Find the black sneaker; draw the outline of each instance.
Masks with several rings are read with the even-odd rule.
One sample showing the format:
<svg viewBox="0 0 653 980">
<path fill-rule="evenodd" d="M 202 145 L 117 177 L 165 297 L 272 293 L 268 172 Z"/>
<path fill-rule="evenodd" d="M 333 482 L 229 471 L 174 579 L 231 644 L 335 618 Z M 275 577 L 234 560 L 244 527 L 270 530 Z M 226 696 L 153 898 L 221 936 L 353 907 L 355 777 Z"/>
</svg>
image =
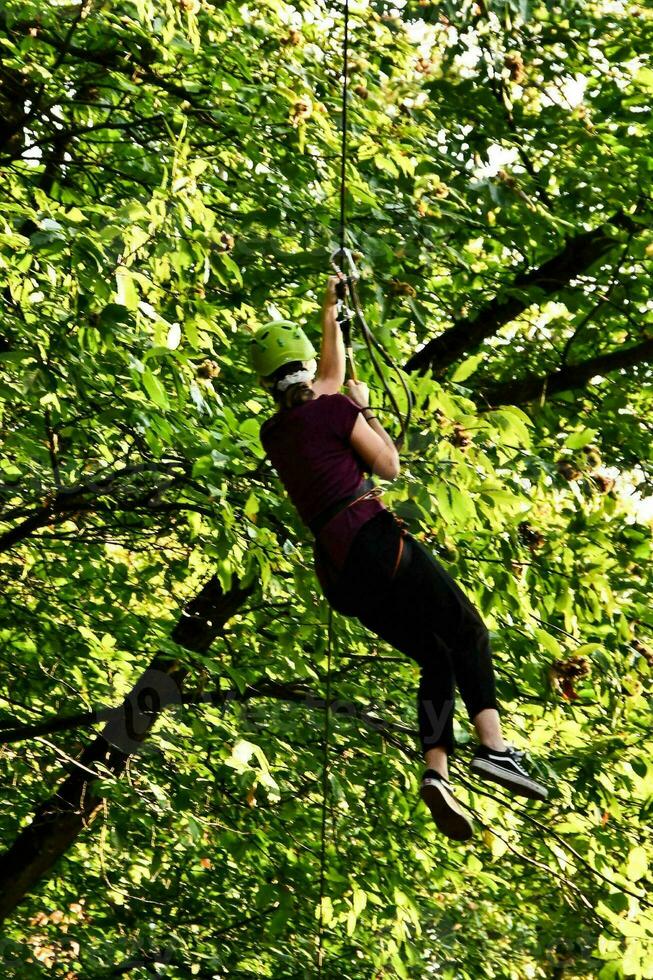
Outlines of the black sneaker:
<svg viewBox="0 0 653 980">
<path fill-rule="evenodd" d="M 466 841 L 472 837 L 473 830 L 472 825 L 460 808 L 453 794 L 452 788 L 448 781 L 433 769 L 427 769 L 423 776 L 420 791 L 420 796 L 429 809 L 436 825 L 441 832 L 453 840 Z"/>
<path fill-rule="evenodd" d="M 472 772 L 476 774 L 481 778 L 495 782 L 510 790 L 515 794 L 538 800 L 545 800 L 548 795 L 547 788 L 530 776 L 523 764 L 524 753 L 510 746 L 504 751 L 497 751 L 482 745 L 476 749 L 470 767 Z"/>
</svg>

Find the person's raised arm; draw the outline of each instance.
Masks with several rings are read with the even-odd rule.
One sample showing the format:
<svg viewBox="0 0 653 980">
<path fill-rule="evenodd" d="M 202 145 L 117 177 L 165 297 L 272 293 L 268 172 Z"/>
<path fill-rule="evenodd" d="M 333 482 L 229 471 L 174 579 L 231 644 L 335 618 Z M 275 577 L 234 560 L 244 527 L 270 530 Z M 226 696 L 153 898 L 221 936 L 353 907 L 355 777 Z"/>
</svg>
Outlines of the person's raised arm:
<svg viewBox="0 0 653 980">
<path fill-rule="evenodd" d="M 351 445 L 366 464 L 370 471 L 383 479 L 391 480 L 398 476 L 400 469 L 400 462 L 397 450 L 391 438 L 381 425 L 369 405 L 369 391 L 367 385 L 361 382 L 350 381 L 347 382 L 349 397 L 364 409 L 357 418 L 350 437 Z"/>
<path fill-rule="evenodd" d="M 338 281 L 337 276 L 331 276 L 328 281 L 322 309 L 322 343 L 317 372 L 313 387 L 317 395 L 326 394 L 333 394 L 339 392 L 344 383 L 346 360 L 344 344 L 340 328 L 336 319 L 337 303 L 336 289 Z"/>
</svg>

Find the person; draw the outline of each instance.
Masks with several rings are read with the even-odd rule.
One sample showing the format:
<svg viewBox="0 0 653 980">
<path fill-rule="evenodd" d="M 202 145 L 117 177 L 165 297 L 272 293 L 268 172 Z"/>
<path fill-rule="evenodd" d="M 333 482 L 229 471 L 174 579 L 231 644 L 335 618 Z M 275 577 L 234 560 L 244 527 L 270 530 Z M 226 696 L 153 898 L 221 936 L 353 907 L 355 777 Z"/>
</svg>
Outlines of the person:
<svg viewBox="0 0 653 980">
<path fill-rule="evenodd" d="M 448 775 L 448 758 L 454 747 L 453 722 L 454 696 L 457 687 L 480 740 L 470 766 L 476 776 L 499 783 L 518 795 L 544 800 L 548 790 L 527 771 L 522 754 L 503 740 L 488 632 L 478 612 L 452 577 L 379 499 L 379 490 L 365 474 L 392 481 L 401 471 L 397 449 L 370 406 L 368 385 L 349 380 L 346 394 L 341 393 L 345 378 L 345 349 L 337 317 L 337 277 L 329 277 L 322 313 L 322 341 L 318 365 L 315 349 L 301 327 L 288 320 L 273 321 L 258 329 L 251 340 L 251 361 L 263 387 L 274 397 L 278 411 L 264 422 L 259 433 L 262 445 L 304 523 L 313 531 L 315 569 L 325 597 L 336 611 L 359 620 L 365 627 L 416 662 L 421 668 L 418 696 L 418 728 L 426 766 L 419 791 L 438 828 L 451 839 L 466 840 L 472 835 L 472 824 L 456 799 Z"/>
</svg>

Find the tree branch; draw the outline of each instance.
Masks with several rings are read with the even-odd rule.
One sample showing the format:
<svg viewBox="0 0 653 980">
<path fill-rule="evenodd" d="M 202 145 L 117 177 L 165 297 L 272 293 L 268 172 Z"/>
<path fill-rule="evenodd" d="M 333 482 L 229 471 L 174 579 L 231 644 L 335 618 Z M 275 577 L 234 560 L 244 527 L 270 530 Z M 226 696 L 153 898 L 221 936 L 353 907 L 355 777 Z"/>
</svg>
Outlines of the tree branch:
<svg viewBox="0 0 653 980">
<path fill-rule="evenodd" d="M 641 343 L 630 347 L 595 356 L 577 364 L 567 365 L 546 375 L 528 375 L 522 378 L 501 383 L 486 385 L 480 388 L 479 393 L 490 405 L 507 404 L 520 404 L 565 391 L 585 387 L 592 377 L 605 375 L 609 373 L 653 361 L 653 338 L 649 338 Z"/>
<path fill-rule="evenodd" d="M 290 681 L 282 684 L 262 678 L 254 684 L 246 687 L 242 692 L 234 690 L 179 694 L 178 699 L 163 702 L 156 706 L 140 705 L 139 710 L 144 717 L 158 715 L 165 709 L 175 705 L 194 706 L 209 705 L 214 707 L 264 698 L 302 704 L 309 708 L 323 710 L 327 707 L 327 701 L 319 695 L 297 682 Z M 47 718 L 33 724 L 22 725 L 13 720 L 0 724 L 0 745 L 10 744 L 55 733 L 89 728 L 103 721 L 124 722 L 125 704 L 117 707 L 104 706 L 89 711 Z M 360 719 L 366 726 L 374 729 L 389 737 L 392 733 L 416 736 L 416 732 L 408 726 L 386 720 L 374 714 L 359 702 L 347 701 L 334 697 L 328 703 L 332 711 Z"/>
<path fill-rule="evenodd" d="M 44 28 L 42 24 L 32 20 L 18 21 L 10 24 L 5 16 L 0 13 L 0 27 L 8 37 L 25 35 L 36 28 L 38 42 L 44 44 L 58 52 L 57 66 L 67 55 L 82 62 L 96 65 L 110 71 L 115 71 L 129 78 L 137 67 L 145 81 L 173 96 L 201 109 L 205 108 L 201 97 L 194 91 L 189 91 L 168 77 L 159 75 L 151 69 L 144 59 L 139 59 L 134 50 L 130 50 L 126 56 L 122 54 L 124 41 L 120 36 L 113 36 L 105 40 L 113 42 L 114 47 L 87 47 L 71 44 L 71 37 L 61 38 Z"/>
<path fill-rule="evenodd" d="M 181 700 L 181 689 L 187 670 L 167 654 L 158 654 L 153 660 L 101 734 L 71 763 L 70 772 L 51 796 L 36 808 L 32 822 L 20 831 L 13 844 L 0 857 L 0 922 L 4 921 L 34 886 L 51 871 L 55 864 L 92 820 L 101 804 L 101 798 L 94 793 L 94 784 L 100 776 L 120 777 L 129 760 L 147 738 L 164 708 Z M 253 590 L 253 586 L 243 587 L 237 581 L 226 593 L 214 575 L 185 608 L 172 633 L 173 641 L 193 651 L 204 653 Z"/>
<path fill-rule="evenodd" d="M 473 317 L 460 319 L 440 335 L 430 341 L 407 361 L 405 367 L 407 371 L 426 371 L 430 366 L 439 374 L 464 354 L 470 353 L 485 340 L 526 310 L 536 299 L 550 296 L 569 284 L 573 279 L 586 272 L 619 242 L 614 233 L 614 227 L 634 232 L 645 229 L 622 212 L 618 212 L 608 222 L 588 232 L 582 232 L 567 240 L 562 250 L 537 268 L 523 271 L 502 291 L 477 312 Z"/>
<path fill-rule="evenodd" d="M 61 488 L 56 494 L 46 500 L 44 504 L 28 514 L 24 521 L 0 535 L 0 554 L 9 550 L 37 530 L 58 519 L 65 518 L 72 511 L 84 508 L 83 498 L 89 494 L 101 496 L 118 480 L 143 473 L 166 473 L 175 468 L 184 467 L 182 462 L 161 463 L 157 462 L 144 462 L 114 470 L 105 475 L 101 473 L 80 484 Z"/>
</svg>

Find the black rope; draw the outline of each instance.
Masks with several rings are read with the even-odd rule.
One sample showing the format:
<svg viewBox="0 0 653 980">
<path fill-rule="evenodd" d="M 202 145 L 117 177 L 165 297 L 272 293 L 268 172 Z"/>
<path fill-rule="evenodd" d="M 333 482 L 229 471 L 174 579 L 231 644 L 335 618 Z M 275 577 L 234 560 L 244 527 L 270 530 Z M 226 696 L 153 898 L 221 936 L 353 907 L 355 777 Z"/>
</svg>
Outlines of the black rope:
<svg viewBox="0 0 653 980">
<path fill-rule="evenodd" d="M 319 908 L 318 931 L 316 956 L 317 978 L 321 977 L 324 957 L 324 903 L 326 879 L 326 842 L 328 795 L 328 774 L 330 731 L 331 675 L 333 620 L 333 611 L 329 606 L 327 637 L 327 659 L 325 705 L 323 740 L 322 795 L 321 830 L 320 863 Z"/>
<path fill-rule="evenodd" d="M 348 144 L 348 88 L 349 66 L 349 0 L 344 0 L 344 30 L 342 60 L 341 142 L 340 175 L 339 262 L 336 266 L 341 274 L 337 289 L 337 297 L 339 301 L 339 324 L 346 350 L 349 375 L 353 380 L 357 380 L 356 372 L 351 343 L 351 316 L 347 302 L 347 293 L 348 279 L 341 273 L 345 255 L 347 231 L 347 177 L 346 173 Z"/>
<path fill-rule="evenodd" d="M 339 324 L 347 354 L 347 362 L 351 379 L 357 380 L 351 339 L 352 311 L 356 317 L 362 332 L 373 366 L 400 424 L 400 432 L 396 442 L 398 448 L 403 444 L 412 414 L 412 394 L 404 377 L 398 366 L 374 336 L 367 323 L 361 307 L 353 276 L 345 274 L 343 269 L 347 256 L 346 250 L 347 230 L 347 191 L 348 107 L 349 43 L 349 0 L 344 0 L 344 30 L 342 64 L 341 154 L 340 165 L 340 205 L 338 262 L 332 261 L 341 278 L 337 288 L 337 295 L 339 302 Z M 381 356 L 386 364 L 399 378 L 406 397 L 406 411 L 403 413 L 392 390 L 387 381 L 375 352 Z M 353 311 L 349 308 L 348 297 L 351 301 Z"/>
<path fill-rule="evenodd" d="M 367 323 L 358 295 L 355 283 L 349 279 L 348 284 L 354 312 L 362 332 L 374 369 L 387 395 L 391 405 L 399 421 L 400 427 L 399 435 L 395 441 L 398 448 L 402 447 L 412 416 L 413 396 L 402 371 L 391 356 L 377 339 Z M 399 379 L 406 398 L 406 410 L 403 414 L 392 388 L 388 383 L 375 352 L 379 354 L 390 370 L 394 372 Z"/>
<path fill-rule="evenodd" d="M 340 220 L 339 239 L 340 253 L 342 257 L 346 246 L 346 199 L 347 189 L 346 176 L 348 125 L 347 113 L 348 105 L 349 44 L 349 0 L 344 0 L 344 33 L 342 67 L 343 74 L 342 79 L 341 141 L 340 199 Z"/>
</svg>

